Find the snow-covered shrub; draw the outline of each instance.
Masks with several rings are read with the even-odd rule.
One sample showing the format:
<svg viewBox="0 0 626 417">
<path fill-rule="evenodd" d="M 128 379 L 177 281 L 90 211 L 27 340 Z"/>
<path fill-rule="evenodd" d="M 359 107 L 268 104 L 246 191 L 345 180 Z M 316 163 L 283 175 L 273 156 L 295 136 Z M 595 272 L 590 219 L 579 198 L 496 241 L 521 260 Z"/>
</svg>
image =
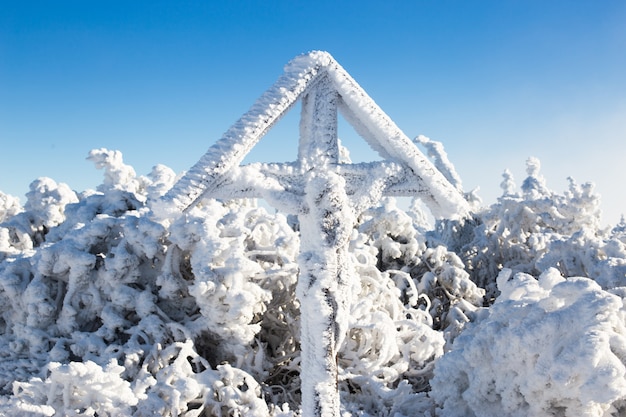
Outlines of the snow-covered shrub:
<svg viewBox="0 0 626 417">
<path fill-rule="evenodd" d="M 1 223 L 7 220 L 22 211 L 23 211 L 19 198 L 0 192 L 0 223 Z"/>
<path fill-rule="evenodd" d="M 412 398 L 411 407 L 430 407 L 428 399 L 412 394 L 425 391 L 433 360 L 443 354 L 444 339 L 442 333 L 433 330 L 431 314 L 419 304 L 426 296 L 420 298 L 414 281 L 408 272 L 392 269 L 381 272 L 376 266 L 380 258 L 376 247 L 367 245 L 367 234 L 357 234 L 351 243 L 350 249 L 356 273 L 360 281 L 360 287 L 352 294 L 347 333 L 339 350 L 340 386 L 344 406 L 354 414 L 390 416 L 401 412 L 408 413 L 408 398 L 398 399 L 406 394 Z"/>
<path fill-rule="evenodd" d="M 340 385 L 343 406 L 354 415 L 389 416 L 409 416 L 419 412 L 433 412 L 432 402 L 426 395 L 435 359 L 443 355 L 445 344 L 459 333 L 471 315 L 482 303 L 483 292 L 471 280 L 458 256 L 441 246 L 428 248 L 424 235 L 416 227 L 411 216 L 398 208 L 393 199 L 385 199 L 380 206 L 371 208 L 360 215 L 357 227 L 350 243 L 350 252 L 355 271 L 360 281 L 360 287 L 352 293 L 347 334 L 339 351 Z"/>
<path fill-rule="evenodd" d="M 465 271 L 463 261 L 453 252 L 435 242 L 430 244 L 426 239 L 426 231 L 416 227 L 411 216 L 398 208 L 393 199 L 386 199 L 381 206 L 370 209 L 361 216 L 362 224 L 358 227 L 368 240 L 371 250 L 376 250 L 377 261 L 376 266 L 380 271 L 409 275 L 412 287 L 407 287 L 407 281 L 399 280 L 398 285 L 403 291 L 402 298 L 412 297 L 427 308 L 432 320 L 431 326 L 438 330 L 443 330 L 447 338 L 455 337 L 468 319 L 465 315 L 483 305 L 484 290 L 480 288 L 470 279 L 470 275 Z"/>
<path fill-rule="evenodd" d="M 13 392 L 14 396 L 9 403 L 4 405 L 7 414 L 11 413 L 24 415 L 30 413 L 38 415 L 52 416 L 62 410 L 64 416 L 112 416 L 127 415 L 131 413 L 131 407 L 137 404 L 137 399 L 130 387 L 130 383 L 120 377 L 125 368 L 112 361 L 103 368 L 91 361 L 62 364 L 53 361 L 47 365 L 48 377 L 44 380 L 35 377 L 28 382 L 15 382 Z"/>
<path fill-rule="evenodd" d="M 0 325 L 4 334 L 0 341 L 0 388 L 4 394 L 15 393 L 7 408 L 16 410 L 16 400 L 24 413 L 46 406 L 69 416 L 76 408 L 87 414 L 91 409 L 64 398 L 79 387 L 65 386 L 59 398 L 49 387 L 62 387 L 58 378 L 97 370 L 131 384 L 133 400 L 127 404 L 132 408 L 121 412 L 104 399 L 84 398 L 99 415 L 156 415 L 199 415 L 205 408 L 209 414 L 269 415 L 263 389 L 255 379 L 278 375 L 285 365 L 297 370 L 297 329 L 292 287 L 296 278 L 297 237 L 282 215 L 271 215 L 248 204 L 207 202 L 190 216 L 171 226 L 172 233 L 151 218 L 147 203 L 161 195 L 174 178 L 169 169 L 157 166 L 151 175 L 138 180 L 119 158 L 102 157 L 113 153 L 100 149 L 100 166 L 109 171 L 100 192 L 85 192 L 69 203 L 49 180 L 33 183 L 27 210 L 12 217 L 36 218 L 47 229 L 39 235 L 38 243 L 7 253 L 7 259 L 0 264 Z M 274 303 L 281 312 L 274 312 L 260 324 L 264 305 Z M 265 346 L 283 352 L 266 361 Z M 19 392 L 13 390 L 14 382 L 22 384 Z M 229 299 L 231 308 L 218 308 Z M 253 377 L 239 367 L 256 372 Z M 218 365 L 226 359 L 232 366 Z M 124 367 L 112 368 L 109 363 L 116 363 Z M 179 236 L 179 246 L 171 242 Z M 191 360 L 197 366 L 186 368 Z M 198 389 L 187 389 L 197 383 Z"/>
<path fill-rule="evenodd" d="M 23 416 L 65 415 L 200 416 L 209 415 L 296 416 L 300 405 L 300 305 L 296 293 L 301 226 L 297 218 L 269 212 L 252 200 L 219 201 L 205 198 L 185 213 L 160 214 L 157 200 L 172 186 L 176 176 L 168 167 L 156 166 L 148 176 L 137 176 L 117 152 L 103 149 L 90 152 L 90 159 L 104 170 L 104 181 L 97 191 L 76 192 L 47 178 L 34 181 L 23 208 L 11 197 L 0 202 L 0 414 Z M 337 361 L 342 412 L 359 416 L 472 415 L 510 415 L 575 414 L 604 416 L 624 409 L 624 281 L 626 277 L 626 227 L 623 222 L 611 230 L 599 228 L 598 199 L 590 185 L 571 184 L 562 196 L 549 190 L 540 174 L 538 161 L 531 159 L 521 192 L 517 194 L 511 175 L 505 173 L 504 194 L 495 204 L 464 220 L 441 222 L 431 231 L 417 204 L 404 211 L 390 198 L 358 214 L 349 240 L 348 260 L 354 275 L 341 299 L 346 302 L 345 334 L 339 336 Z M 450 178 L 457 174 L 432 141 L 422 139 Z M 517 278 L 507 281 L 502 274 L 496 288 L 496 276 L 505 267 Z M 564 280 L 562 276 L 587 276 Z M 542 389 L 533 391 L 530 381 Z"/>
<path fill-rule="evenodd" d="M 27 199 L 23 212 L 19 207 L 17 202 L 3 194 L 2 202 L 4 207 L 0 208 L 4 222 L 0 223 L 0 261 L 9 255 L 14 255 L 24 251 L 30 250 L 40 245 L 46 239 L 46 235 L 50 229 L 62 223 L 65 219 L 65 209 L 67 205 L 78 201 L 76 194 L 64 183 L 57 184 L 53 179 L 42 177 L 30 183 L 30 190 L 26 195 Z"/>
<path fill-rule="evenodd" d="M 102 149 L 91 150 L 87 159 L 91 161 L 95 164 L 96 168 L 104 170 L 104 182 L 98 187 L 98 191 L 105 191 L 108 189 L 119 189 L 135 193 L 142 190 L 141 182 L 137 177 L 134 168 L 124 163 L 121 151 Z"/>
<path fill-rule="evenodd" d="M 463 191 L 462 181 L 455 168 L 449 159 L 442 143 L 431 139 L 423 135 L 419 135 L 413 140 L 418 144 L 425 148 L 428 156 L 432 159 L 435 166 L 456 189 L 461 192 Z"/>
<path fill-rule="evenodd" d="M 536 158 L 530 158 L 527 162 L 528 177 L 523 182 L 521 194 L 515 192 L 513 179 L 509 171 L 505 171 L 503 184 L 503 195 L 490 207 L 479 212 L 474 219 L 462 221 L 445 221 L 440 223 L 437 230 L 429 235 L 434 242 L 439 242 L 460 256 L 475 283 L 487 291 L 487 299 L 493 300 L 497 293 L 494 277 L 504 268 L 537 276 L 543 271 L 554 266 L 565 276 L 584 276 L 594 279 L 605 288 L 626 285 L 626 253 L 624 244 L 600 226 L 600 197 L 594 193 L 592 183 L 580 185 L 570 178 L 569 189 L 562 194 L 555 193 L 547 188 L 545 180 L 539 172 L 540 164 Z"/>
<path fill-rule="evenodd" d="M 621 297 L 603 290 L 588 278 L 562 278 L 557 270 L 549 269 L 537 279 L 519 272 L 510 280 L 511 270 L 501 272 L 497 281 L 501 293 L 491 308 L 483 310 L 478 317 L 455 341 L 452 350 L 436 362 L 431 395 L 441 408 L 438 415 L 443 416 L 595 416 L 608 416 L 617 411 L 615 406 L 626 398 L 626 308 Z"/>
<path fill-rule="evenodd" d="M 201 209 L 196 209 L 172 224 L 170 239 L 176 246 L 169 249 L 182 251 L 179 256 L 188 261 L 191 274 L 186 288 L 201 314 L 190 327 L 194 333 L 208 337 L 218 344 L 214 353 L 216 361 L 228 360 L 242 366 L 245 362 L 253 363 L 255 359 L 250 349 L 256 338 L 261 337 L 271 344 L 273 349 L 295 343 L 291 334 L 286 339 L 283 326 L 294 328 L 293 301 L 285 297 L 292 297 L 297 276 L 296 251 L 298 243 L 297 235 L 289 226 L 285 217 L 279 214 L 269 215 L 265 210 L 249 203 L 225 205 L 216 201 L 206 201 Z M 270 312 L 271 323 L 264 320 L 268 305 L 284 311 L 278 315 L 275 311 Z M 275 340 L 274 330 L 283 336 Z"/>
</svg>

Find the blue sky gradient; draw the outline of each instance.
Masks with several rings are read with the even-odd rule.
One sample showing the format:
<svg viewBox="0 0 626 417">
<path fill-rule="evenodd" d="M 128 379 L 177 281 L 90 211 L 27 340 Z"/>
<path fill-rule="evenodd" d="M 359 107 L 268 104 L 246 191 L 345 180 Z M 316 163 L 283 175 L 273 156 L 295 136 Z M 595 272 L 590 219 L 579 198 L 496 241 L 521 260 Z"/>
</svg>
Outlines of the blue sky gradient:
<svg viewBox="0 0 626 417">
<path fill-rule="evenodd" d="M 329 51 L 410 138 L 422 134 L 443 142 L 468 191 L 478 186 L 485 204 L 496 202 L 503 169 L 510 168 L 519 184 L 524 180 L 526 158 L 538 156 L 550 189 L 565 191 L 568 175 L 580 182 L 594 181 L 603 198 L 604 221 L 613 225 L 626 210 L 626 170 L 626 2 L 614 0 L 601 1 L 325 1 L 305 2 L 293 1 L 26 1 L 3 2 L 0 22 L 0 191 L 23 197 L 33 179 L 46 175 L 79 191 L 99 185 L 102 176 L 85 157 L 92 148 L 118 149 L 139 174 L 146 174 L 159 162 L 179 172 L 192 166 L 280 75 L 284 64 L 298 54 L 316 49 Z M 258 160 L 294 160 L 297 147 L 297 110 L 282 121 L 249 157 Z M 356 160 L 376 159 L 344 122 L 339 131 Z"/>
</svg>

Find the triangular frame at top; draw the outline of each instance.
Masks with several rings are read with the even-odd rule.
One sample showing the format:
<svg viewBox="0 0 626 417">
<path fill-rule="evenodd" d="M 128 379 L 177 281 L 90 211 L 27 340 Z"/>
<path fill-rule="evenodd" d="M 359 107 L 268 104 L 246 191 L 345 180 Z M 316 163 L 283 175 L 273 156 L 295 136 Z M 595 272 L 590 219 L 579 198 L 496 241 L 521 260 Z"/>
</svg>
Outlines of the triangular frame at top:
<svg viewBox="0 0 626 417">
<path fill-rule="evenodd" d="M 470 208 L 462 195 L 426 157 L 340 65 L 327 52 L 315 51 L 297 57 L 287 64 L 283 74 L 257 101 L 205 154 L 175 185 L 163 198 L 162 202 L 173 209 L 184 211 L 206 196 L 239 197 L 261 196 L 286 200 L 285 196 L 277 196 L 287 190 L 296 195 L 301 194 L 302 160 L 304 156 L 300 149 L 298 161 L 291 164 L 253 164 L 241 167 L 243 159 L 273 125 L 301 99 L 317 88 L 319 84 L 328 84 L 337 98 L 336 108 L 355 130 L 385 161 L 377 163 L 341 164 L 326 169 L 335 169 L 339 172 L 352 172 L 352 177 L 378 169 L 380 173 L 394 178 L 384 184 L 383 195 L 419 195 L 436 218 L 454 218 L 467 216 Z M 297 212 L 297 198 L 292 201 L 293 211 Z"/>
</svg>

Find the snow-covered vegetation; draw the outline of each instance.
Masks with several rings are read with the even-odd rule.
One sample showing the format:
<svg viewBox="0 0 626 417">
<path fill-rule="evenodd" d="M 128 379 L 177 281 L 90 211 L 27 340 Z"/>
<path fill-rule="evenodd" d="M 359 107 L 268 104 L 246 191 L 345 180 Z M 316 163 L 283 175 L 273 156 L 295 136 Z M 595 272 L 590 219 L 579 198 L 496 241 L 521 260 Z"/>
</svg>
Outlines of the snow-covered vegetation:
<svg viewBox="0 0 626 417">
<path fill-rule="evenodd" d="M 144 177 L 123 163 L 119 151 L 93 150 L 88 157 L 105 175 L 99 189 L 77 193 L 47 177 L 32 182 L 23 208 L 17 198 L 0 193 L 0 415 L 22 416 L 296 416 L 300 407 L 301 313 L 296 290 L 301 233 L 298 217 L 275 213 L 251 199 L 219 200 L 205 198 L 188 211 L 168 220 L 154 215 L 152 207 L 176 180 L 175 172 L 161 165 Z M 603 229 L 600 222 L 600 200 L 590 184 L 578 185 L 573 179 L 564 193 L 551 192 L 541 174 L 537 159 L 527 161 L 527 176 L 518 191 L 509 172 L 505 172 L 500 199 L 489 207 L 479 209 L 474 194 L 468 195 L 475 209 L 471 220 L 442 220 L 430 225 L 417 202 L 403 208 L 391 197 L 356 214 L 348 245 L 355 276 L 346 292 L 347 327 L 340 341 L 337 360 L 341 409 L 349 416 L 617 416 L 626 409 L 626 223 Z M 452 177 L 453 169 L 440 150 L 435 152 Z M 436 149 L 432 142 L 420 137 L 419 142 Z"/>
</svg>

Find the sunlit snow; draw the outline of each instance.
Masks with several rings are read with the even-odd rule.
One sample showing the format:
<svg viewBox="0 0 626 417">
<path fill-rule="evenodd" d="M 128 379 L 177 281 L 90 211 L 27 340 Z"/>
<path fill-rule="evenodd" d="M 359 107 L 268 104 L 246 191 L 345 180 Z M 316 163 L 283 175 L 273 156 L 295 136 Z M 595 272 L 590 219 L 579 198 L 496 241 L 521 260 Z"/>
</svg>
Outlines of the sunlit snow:
<svg viewBox="0 0 626 417">
<path fill-rule="evenodd" d="M 248 130 L 264 113 L 255 107 L 187 175 L 179 176 L 161 164 L 143 176 L 124 163 L 120 151 L 95 149 L 87 156 L 105 175 L 98 189 L 76 192 L 48 177 L 33 180 L 23 208 L 17 198 L 0 193 L 0 415 L 22 416 L 299 416 L 307 394 L 300 377 L 320 372 L 312 367 L 320 346 L 336 347 L 333 378 L 320 388 L 338 387 L 341 416 L 619 416 L 626 411 L 626 222 L 607 229 L 600 226 L 600 199 L 591 185 L 574 182 L 562 194 L 548 189 L 537 158 L 527 159 L 527 176 L 518 189 L 509 170 L 503 174 L 501 197 L 489 207 L 481 207 L 477 192 L 463 193 L 462 182 L 440 144 L 424 137 L 399 139 L 401 146 L 380 142 L 380 132 L 398 133 L 385 122 L 377 126 L 360 113 L 381 111 L 371 107 L 341 68 L 323 55 L 314 55 L 346 97 L 339 109 L 390 162 L 350 166 L 348 153 L 338 146 L 336 171 L 309 173 L 305 163 L 238 165 L 257 136 L 253 131 L 250 142 L 236 140 L 238 129 Z M 424 205 L 415 200 L 407 207 L 384 195 L 394 184 L 372 184 L 377 177 L 407 179 L 400 161 L 429 174 Z M 311 74 L 311 61 L 295 61 L 278 84 L 292 82 L 276 105 L 287 109 L 296 98 L 302 74 Z M 308 291 L 336 291 L 334 311 L 317 311 L 307 301 Z M 218 198 L 207 193 L 207 175 L 217 178 L 230 169 L 229 191 Z M 326 345 L 307 338 L 306 328 L 327 324 L 331 315 L 337 327 L 323 337 L 334 342 Z M 263 198 L 282 210 L 272 211 L 245 193 L 258 185 Z M 432 162 L 422 166 L 422 154 L 410 148 L 416 143 L 424 147 Z M 238 155 L 225 162 L 219 159 L 220 152 Z M 259 101 L 266 104 L 277 97 L 271 93 Z M 279 116 L 280 109 L 267 115 L 266 121 Z M 301 159 L 310 153 L 305 140 Z"/>
</svg>

